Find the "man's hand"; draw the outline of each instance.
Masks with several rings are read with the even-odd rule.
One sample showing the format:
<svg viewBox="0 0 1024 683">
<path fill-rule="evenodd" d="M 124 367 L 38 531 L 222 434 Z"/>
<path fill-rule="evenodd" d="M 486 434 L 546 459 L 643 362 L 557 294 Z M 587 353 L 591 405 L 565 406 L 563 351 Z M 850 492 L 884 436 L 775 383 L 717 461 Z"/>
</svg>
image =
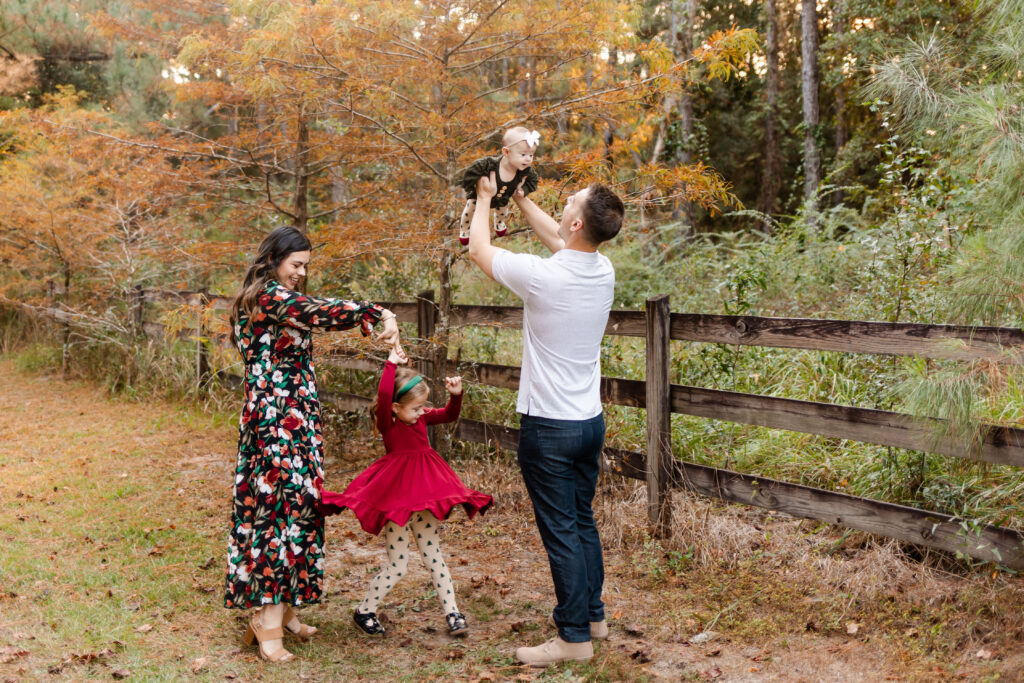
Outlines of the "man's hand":
<svg viewBox="0 0 1024 683">
<path fill-rule="evenodd" d="M 522 188 L 526 181 L 526 176 L 524 176 L 517 187 L 514 193 L 514 198 L 519 199 L 524 198 L 526 195 Z"/>
<path fill-rule="evenodd" d="M 445 385 L 448 392 L 452 395 L 461 395 L 463 391 L 461 376 L 456 376 L 452 377 L 445 377 Z"/>
<path fill-rule="evenodd" d="M 477 183 L 477 195 L 478 203 L 485 199 L 489 202 L 497 192 L 497 184 L 495 172 L 491 172 L 489 175 L 480 177 Z"/>
</svg>

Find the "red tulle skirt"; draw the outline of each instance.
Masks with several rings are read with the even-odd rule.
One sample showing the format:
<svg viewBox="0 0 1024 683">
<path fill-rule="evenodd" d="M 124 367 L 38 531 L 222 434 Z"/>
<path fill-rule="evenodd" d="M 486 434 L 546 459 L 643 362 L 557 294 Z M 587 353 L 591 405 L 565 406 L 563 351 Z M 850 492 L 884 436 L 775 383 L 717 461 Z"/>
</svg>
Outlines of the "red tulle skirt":
<svg viewBox="0 0 1024 683">
<path fill-rule="evenodd" d="M 493 503 L 493 497 L 466 487 L 447 463 L 433 450 L 391 452 L 379 459 L 356 477 L 343 493 L 322 490 L 321 508 L 324 515 L 338 514 L 345 508 L 352 510 L 366 532 L 377 535 L 388 521 L 404 527 L 413 512 L 427 510 L 440 520 L 447 519 L 453 508 L 461 504 L 471 519 L 477 512 L 484 513 Z"/>
</svg>

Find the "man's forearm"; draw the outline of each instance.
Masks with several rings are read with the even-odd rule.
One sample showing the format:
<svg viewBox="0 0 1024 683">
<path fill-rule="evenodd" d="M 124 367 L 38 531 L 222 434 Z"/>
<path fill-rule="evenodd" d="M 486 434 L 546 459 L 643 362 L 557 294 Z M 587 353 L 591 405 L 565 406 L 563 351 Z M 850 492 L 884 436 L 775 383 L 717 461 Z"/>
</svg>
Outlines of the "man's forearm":
<svg viewBox="0 0 1024 683">
<path fill-rule="evenodd" d="M 497 249 L 490 244 L 490 232 L 489 225 L 491 196 L 478 196 L 472 219 L 470 223 L 469 256 L 488 276 L 493 278 L 491 263 L 493 259 L 493 253 Z"/>
<path fill-rule="evenodd" d="M 516 197 L 515 200 L 527 222 L 544 245 L 552 252 L 556 252 L 564 248 L 564 242 L 558 234 L 559 227 L 557 222 L 527 197 Z"/>
</svg>

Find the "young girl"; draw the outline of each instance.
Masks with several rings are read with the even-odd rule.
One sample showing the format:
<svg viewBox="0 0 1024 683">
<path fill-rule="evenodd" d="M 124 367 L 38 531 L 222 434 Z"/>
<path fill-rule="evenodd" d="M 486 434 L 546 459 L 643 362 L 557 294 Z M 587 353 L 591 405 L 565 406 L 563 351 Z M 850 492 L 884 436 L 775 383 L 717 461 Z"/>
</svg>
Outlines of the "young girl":
<svg viewBox="0 0 1024 683">
<path fill-rule="evenodd" d="M 410 542 L 414 542 L 431 574 L 451 634 L 461 634 L 468 629 L 466 618 L 457 608 L 450 572 L 439 549 L 439 526 L 455 506 L 462 505 L 469 516 L 485 512 L 493 503 L 492 497 L 466 487 L 450 467 L 429 445 L 427 425 L 453 422 L 459 417 L 462 399 L 462 385 L 460 376 L 444 379 L 451 398 L 444 409 L 430 409 L 426 404 L 430 389 L 422 376 L 407 368 L 396 368 L 408 360 L 400 350 L 394 349 L 390 354 L 380 381 L 375 408 L 376 425 L 383 438 L 386 454 L 361 473 L 341 494 L 324 491 L 322 501 L 325 514 L 334 514 L 347 507 L 355 513 L 364 531 L 376 535 L 384 528 L 388 563 L 371 582 L 364 599 L 354 612 L 354 622 L 367 634 L 384 634 L 384 629 L 376 615 L 378 606 L 406 571 L 410 555 Z"/>
</svg>

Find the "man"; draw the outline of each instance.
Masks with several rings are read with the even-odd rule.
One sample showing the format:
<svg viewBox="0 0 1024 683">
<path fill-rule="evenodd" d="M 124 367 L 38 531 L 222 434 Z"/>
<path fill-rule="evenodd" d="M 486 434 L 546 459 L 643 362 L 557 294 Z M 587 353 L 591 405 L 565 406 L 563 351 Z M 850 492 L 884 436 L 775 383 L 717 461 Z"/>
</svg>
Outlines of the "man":
<svg viewBox="0 0 1024 683">
<path fill-rule="evenodd" d="M 521 415 L 519 463 L 551 569 L 557 601 L 553 615 L 559 635 L 538 647 L 519 647 L 515 655 L 523 663 L 539 666 L 570 660 L 586 660 L 593 656 L 592 638 L 608 638 L 602 598 L 603 559 L 592 507 L 604 436 L 604 424 L 600 393 L 600 347 L 614 295 L 614 270 L 609 260 L 597 251 L 600 244 L 618 235 L 625 209 L 620 198 L 604 185 L 594 184 L 569 197 L 558 223 L 526 197 L 516 196 L 516 201 L 530 226 L 553 255 L 549 258 L 513 253 L 491 245 L 488 224 L 490 201 L 497 189 L 493 173 L 478 182 L 477 201 L 470 227 L 469 256 L 486 274 L 515 293 L 524 301 L 523 339 L 524 347 L 517 410 Z"/>
</svg>

